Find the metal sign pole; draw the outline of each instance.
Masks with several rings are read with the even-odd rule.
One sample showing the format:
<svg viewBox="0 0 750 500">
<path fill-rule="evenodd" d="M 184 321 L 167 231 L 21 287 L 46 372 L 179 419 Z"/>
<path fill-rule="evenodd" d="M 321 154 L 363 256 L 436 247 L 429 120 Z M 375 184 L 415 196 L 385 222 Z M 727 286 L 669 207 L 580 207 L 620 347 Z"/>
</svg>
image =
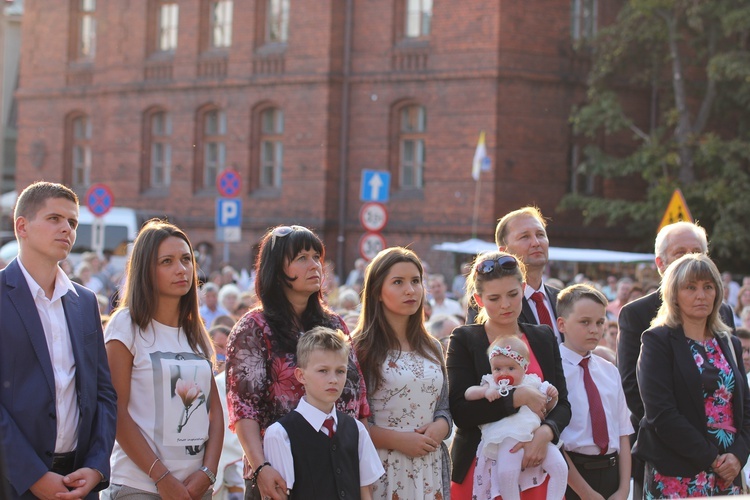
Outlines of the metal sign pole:
<svg viewBox="0 0 750 500">
<path fill-rule="evenodd" d="M 100 256 L 103 254 L 104 246 L 104 233 L 105 225 L 102 217 L 95 217 L 91 227 L 92 235 L 92 249 L 96 254 Z"/>
</svg>

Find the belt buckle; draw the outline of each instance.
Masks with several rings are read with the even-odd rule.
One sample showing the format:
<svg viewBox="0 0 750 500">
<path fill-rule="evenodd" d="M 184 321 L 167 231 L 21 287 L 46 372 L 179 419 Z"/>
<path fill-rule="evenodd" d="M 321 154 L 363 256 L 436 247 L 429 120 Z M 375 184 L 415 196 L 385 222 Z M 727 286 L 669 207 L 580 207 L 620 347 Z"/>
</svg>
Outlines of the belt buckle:
<svg viewBox="0 0 750 500">
<path fill-rule="evenodd" d="M 617 457 L 615 456 L 613 456 L 609 458 L 609 465 L 610 467 L 614 467 L 617 463 Z"/>
</svg>

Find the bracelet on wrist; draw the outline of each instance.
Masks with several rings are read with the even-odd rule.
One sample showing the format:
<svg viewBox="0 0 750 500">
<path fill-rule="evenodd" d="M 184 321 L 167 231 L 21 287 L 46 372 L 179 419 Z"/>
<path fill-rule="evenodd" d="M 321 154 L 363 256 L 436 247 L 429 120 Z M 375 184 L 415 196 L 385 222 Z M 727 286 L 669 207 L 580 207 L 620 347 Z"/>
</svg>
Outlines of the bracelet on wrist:
<svg viewBox="0 0 750 500">
<path fill-rule="evenodd" d="M 216 477 L 214 473 L 207 467 L 204 465 L 199 468 L 200 472 L 201 470 L 207 476 L 209 480 L 211 485 L 213 485 L 216 481 Z"/>
<path fill-rule="evenodd" d="M 258 466 L 254 471 L 251 477 L 251 485 L 253 488 L 257 486 L 257 482 L 260 471 L 266 466 L 272 465 L 268 462 L 264 462 L 264 463 Z"/>
<path fill-rule="evenodd" d="M 157 457 L 153 462 L 150 467 L 147 475 L 151 478 L 151 474 L 157 462 L 160 462 L 160 459 Z"/>
<path fill-rule="evenodd" d="M 154 484 L 157 486 L 159 482 L 165 478 L 166 476 L 170 474 L 170 472 L 168 469 L 164 474 L 157 479 Z"/>
</svg>

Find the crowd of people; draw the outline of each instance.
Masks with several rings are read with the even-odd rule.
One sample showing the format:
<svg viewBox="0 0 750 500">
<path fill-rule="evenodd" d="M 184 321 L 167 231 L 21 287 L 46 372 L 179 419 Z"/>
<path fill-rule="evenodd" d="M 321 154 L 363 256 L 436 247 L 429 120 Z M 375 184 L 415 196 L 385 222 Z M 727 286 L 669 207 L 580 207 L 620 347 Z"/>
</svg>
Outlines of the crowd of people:
<svg viewBox="0 0 750 500">
<path fill-rule="evenodd" d="M 264 233 L 253 272 L 237 272 L 228 266 L 206 275 L 187 234 L 169 221 L 151 220 L 141 227 L 122 277 L 95 254 L 84 254 L 75 269 L 64 267 L 75 239 L 79 199 L 61 184 L 37 182 L 19 195 L 13 220 L 20 254 L 0 272 L 0 461 L 7 498 L 146 498 L 283 500 L 288 498 L 477 499 L 675 498 L 742 494 L 750 446 L 750 328 L 750 283 L 738 284 L 708 258 L 708 236 L 697 223 L 680 222 L 663 227 L 654 241 L 659 283 L 642 276 L 609 277 L 597 283 L 578 275 L 568 286 L 549 276 L 547 221 L 536 207 L 526 207 L 502 216 L 495 231 L 497 251 L 480 254 L 451 280 L 434 272 L 410 248 L 388 247 L 369 262 L 360 259 L 339 287 L 319 236 L 304 226 L 276 226 Z"/>
</svg>

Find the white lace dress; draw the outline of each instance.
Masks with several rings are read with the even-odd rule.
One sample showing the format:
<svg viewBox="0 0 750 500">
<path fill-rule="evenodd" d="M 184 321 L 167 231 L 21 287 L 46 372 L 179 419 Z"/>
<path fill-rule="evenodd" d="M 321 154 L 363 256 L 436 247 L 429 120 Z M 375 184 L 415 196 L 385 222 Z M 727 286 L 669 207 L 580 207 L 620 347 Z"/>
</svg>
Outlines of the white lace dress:
<svg viewBox="0 0 750 500">
<path fill-rule="evenodd" d="M 441 366 L 413 352 L 402 352 L 399 358 L 397 352 L 390 352 L 383 367 L 383 375 L 384 381 L 377 391 L 370 395 L 370 405 L 375 425 L 399 432 L 411 432 L 433 421 L 435 411 L 443 386 L 444 377 Z M 377 449 L 386 472 L 373 487 L 373 498 L 388 499 L 437 499 L 448 498 L 449 492 L 443 491 L 442 465 L 442 453 L 440 448 L 434 452 L 430 453 L 423 457 L 411 458 L 396 450 Z"/>
</svg>

